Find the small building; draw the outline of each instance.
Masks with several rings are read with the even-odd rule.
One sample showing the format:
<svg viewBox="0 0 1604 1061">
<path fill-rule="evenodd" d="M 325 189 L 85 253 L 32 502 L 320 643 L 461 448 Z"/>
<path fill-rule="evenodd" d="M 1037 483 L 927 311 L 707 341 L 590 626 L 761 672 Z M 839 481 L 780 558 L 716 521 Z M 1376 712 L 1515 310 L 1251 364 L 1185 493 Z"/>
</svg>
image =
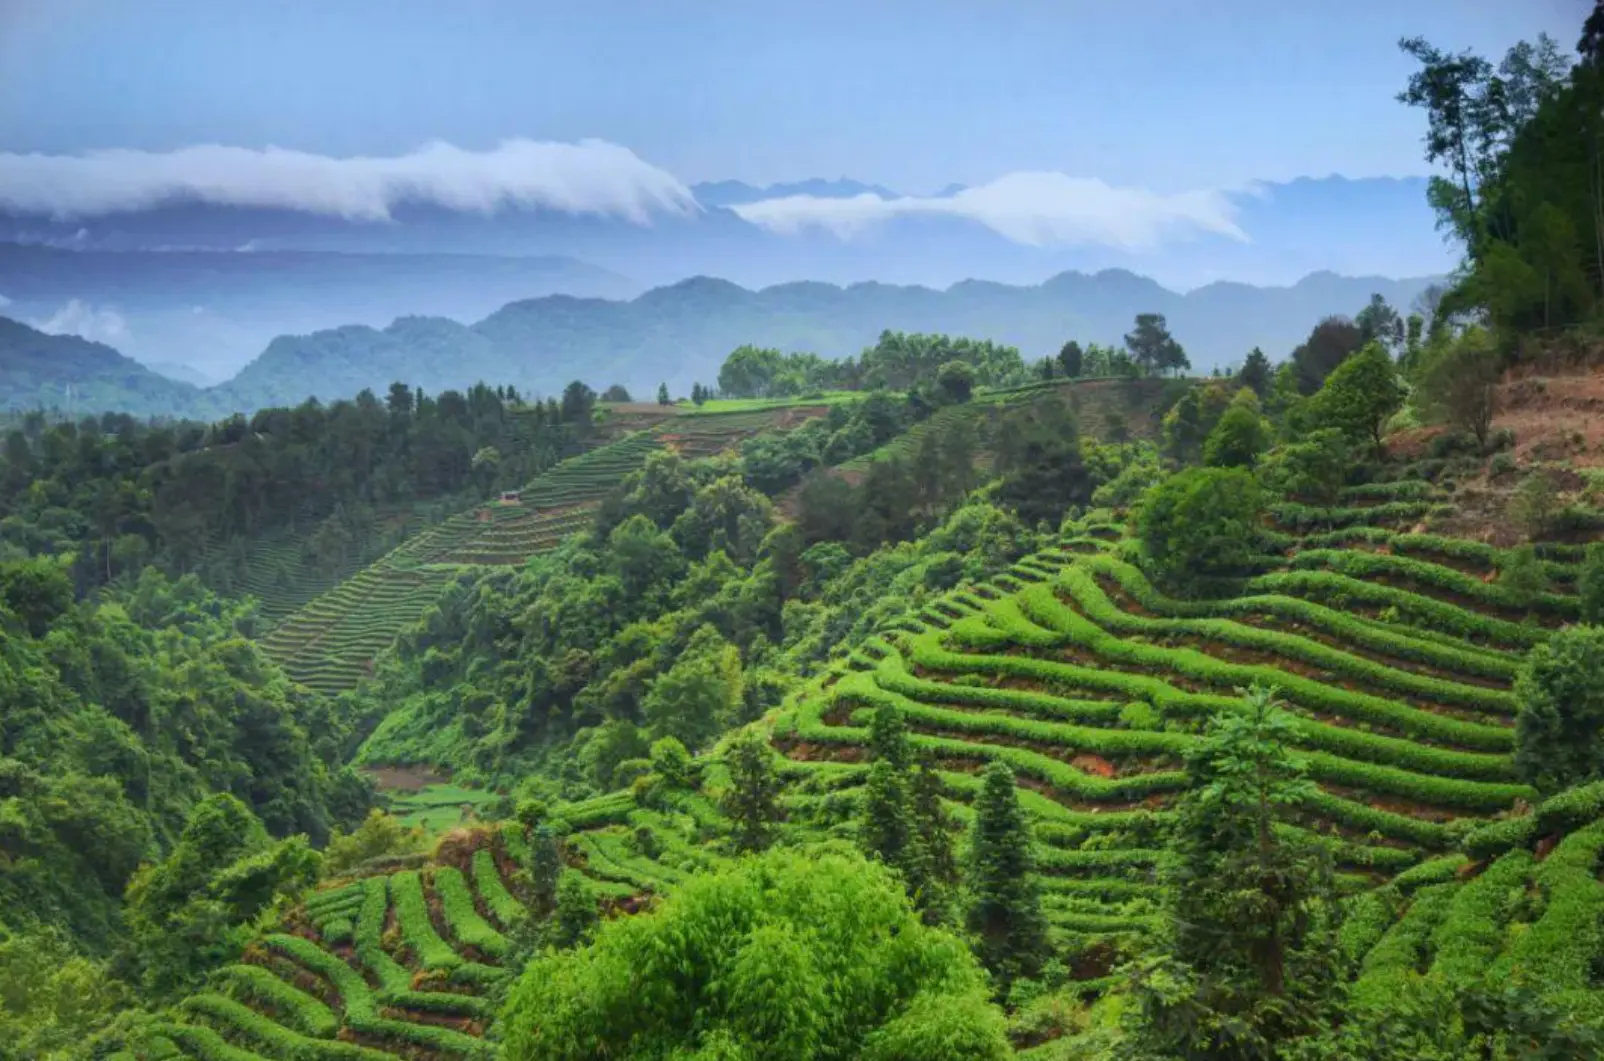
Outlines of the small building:
<svg viewBox="0 0 1604 1061">
<path fill-rule="evenodd" d="M 514 490 L 509 491 L 503 491 L 500 495 L 500 502 L 504 504 L 517 504 L 521 503 L 521 495 L 520 491 Z"/>
</svg>

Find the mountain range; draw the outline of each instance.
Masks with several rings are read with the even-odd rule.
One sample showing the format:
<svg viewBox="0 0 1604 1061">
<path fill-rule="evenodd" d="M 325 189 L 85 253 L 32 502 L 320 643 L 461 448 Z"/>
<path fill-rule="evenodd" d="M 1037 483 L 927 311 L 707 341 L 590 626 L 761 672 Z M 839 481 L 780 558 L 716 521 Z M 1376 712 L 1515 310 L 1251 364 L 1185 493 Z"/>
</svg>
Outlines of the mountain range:
<svg viewBox="0 0 1604 1061">
<path fill-rule="evenodd" d="M 1374 292 L 1406 309 L 1433 279 L 1396 280 L 1315 273 L 1289 287 L 1269 288 L 1221 282 L 1181 294 L 1125 270 L 1064 274 L 1028 287 L 969 280 L 944 289 L 871 283 L 840 286 L 810 281 L 752 290 L 703 276 L 651 290 L 627 301 L 554 295 L 511 302 L 470 326 L 444 317 L 406 316 L 381 329 L 360 324 L 276 338 L 234 378 L 205 390 L 157 374 L 98 344 L 56 337 L 63 344 L 50 377 L 39 376 L 40 344 L 52 338 L 12 322 L 0 337 L 0 407 L 63 406 L 64 386 L 73 382 L 75 409 L 116 407 L 142 413 L 212 415 L 299 402 L 310 396 L 329 401 L 403 380 L 433 393 L 482 381 L 513 384 L 526 394 L 552 395 L 576 377 L 598 388 L 620 382 L 638 395 L 652 394 L 661 381 L 679 396 L 696 382 L 713 383 L 724 356 L 744 342 L 835 357 L 858 353 L 885 329 L 983 337 L 1019 346 L 1028 359 L 1055 352 L 1066 339 L 1118 344 L 1138 312 L 1162 312 L 1199 372 L 1236 363 L 1254 345 L 1282 358 L 1327 314 L 1357 312 Z M 130 401 L 98 406 L 86 404 L 91 393 L 104 402 L 118 380 L 132 388 Z M 81 360 L 88 370 L 75 378 L 71 366 Z"/>
<path fill-rule="evenodd" d="M 288 209 L 250 208 L 176 199 L 143 209 L 79 218 L 0 211 L 0 312 L 43 329 L 107 342 L 145 363 L 186 366 L 206 379 L 227 379 L 278 336 L 358 324 L 380 329 L 406 314 L 479 321 L 507 303 L 552 294 L 619 300 L 693 276 L 718 276 L 752 290 L 803 280 L 849 285 L 869 281 L 940 289 L 972 278 L 1027 287 L 1064 273 L 1127 269 L 1180 292 L 1220 280 L 1279 287 L 1321 270 L 1349 276 L 1419 276 L 1445 273 L 1454 263 L 1438 235 L 1419 178 L 1329 178 L 1256 185 L 1229 195 L 1234 224 L 1246 238 L 1196 229 L 1175 229 L 1153 246 L 1113 241 L 1073 244 L 1006 236 L 985 218 L 943 207 L 970 190 L 956 184 L 921 197 L 849 178 L 757 186 L 729 180 L 695 185 L 693 209 L 634 218 L 508 207 L 483 213 L 413 202 L 397 204 L 386 221 L 374 221 Z M 826 221 L 832 211 L 901 204 L 849 233 L 821 222 L 778 229 L 763 211 L 777 203 L 803 207 Z M 990 209 L 1029 215 L 1032 204 L 992 198 Z"/>
</svg>

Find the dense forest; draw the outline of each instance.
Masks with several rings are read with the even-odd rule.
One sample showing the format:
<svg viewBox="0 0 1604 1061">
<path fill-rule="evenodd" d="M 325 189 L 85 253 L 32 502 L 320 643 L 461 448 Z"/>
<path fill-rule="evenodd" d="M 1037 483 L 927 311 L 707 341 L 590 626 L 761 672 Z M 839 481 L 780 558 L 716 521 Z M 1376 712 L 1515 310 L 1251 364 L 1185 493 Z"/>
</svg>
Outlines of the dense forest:
<svg viewBox="0 0 1604 1061">
<path fill-rule="evenodd" d="M 1492 61 L 1402 41 L 1417 66 L 1399 101 L 1424 112 L 1433 204 L 1465 260 L 1450 282 L 1407 308 L 1381 298 L 1311 324 L 1303 342 L 1200 376 L 1163 314 L 1138 313 L 1119 348 L 1066 336 L 1055 355 L 1031 361 L 999 341 L 888 331 L 856 357 L 834 360 L 741 344 L 710 382 L 645 403 L 598 379 L 541 402 L 490 384 L 428 395 L 412 386 L 207 421 L 15 414 L 0 455 L 0 1057 L 103 1061 L 495 1058 L 1260 1061 L 1580 1058 L 1604 1055 L 1604 452 L 1594 429 L 1604 267 L 1597 148 L 1603 6 L 1589 16 L 1574 65 L 1546 38 Z M 291 679 L 282 632 L 303 629 L 296 659 L 334 654 L 338 620 L 381 635 L 378 656 L 338 687 Z M 336 589 L 270 615 L 254 590 L 261 557 L 357 590 L 356 614 L 334 619 Z M 504 527 L 551 518 L 555 532 L 521 539 Z"/>
</svg>

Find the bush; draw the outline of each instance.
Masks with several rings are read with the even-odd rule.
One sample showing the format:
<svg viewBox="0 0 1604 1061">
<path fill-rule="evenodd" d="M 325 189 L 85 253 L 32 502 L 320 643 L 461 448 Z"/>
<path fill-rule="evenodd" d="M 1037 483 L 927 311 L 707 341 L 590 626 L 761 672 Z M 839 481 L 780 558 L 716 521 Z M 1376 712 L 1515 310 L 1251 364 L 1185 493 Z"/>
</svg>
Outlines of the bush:
<svg viewBox="0 0 1604 1061">
<path fill-rule="evenodd" d="M 1552 791 L 1604 777 L 1604 627 L 1574 626 L 1557 631 L 1548 641 L 1533 648 L 1516 682 L 1515 691 L 1518 700 L 1516 766 L 1522 777 L 1543 791 Z"/>
<path fill-rule="evenodd" d="M 1252 475 L 1239 469 L 1195 468 L 1178 473 L 1146 492 L 1137 513 L 1137 532 L 1146 559 L 1161 580 L 1180 588 L 1194 587 L 1207 577 L 1240 574 L 1251 568 L 1257 553 L 1253 545 L 1262 508 L 1261 494 Z"/>
</svg>

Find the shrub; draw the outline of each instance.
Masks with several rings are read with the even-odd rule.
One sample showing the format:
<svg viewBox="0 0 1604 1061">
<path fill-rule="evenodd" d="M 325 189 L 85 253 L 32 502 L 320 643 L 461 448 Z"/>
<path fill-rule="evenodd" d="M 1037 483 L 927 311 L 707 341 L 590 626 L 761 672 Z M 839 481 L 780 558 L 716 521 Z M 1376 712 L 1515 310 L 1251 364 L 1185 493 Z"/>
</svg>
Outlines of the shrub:
<svg viewBox="0 0 1604 1061">
<path fill-rule="evenodd" d="M 1522 605 L 1527 605 L 1548 589 L 1548 581 L 1532 545 L 1528 544 L 1511 551 L 1499 575 L 1498 585 L 1508 593 L 1511 600 Z"/>
<path fill-rule="evenodd" d="M 1193 468 L 1174 475 L 1146 492 L 1137 513 L 1137 531 L 1146 558 L 1159 578 L 1179 587 L 1193 587 L 1206 577 L 1239 574 L 1251 567 L 1256 554 L 1253 544 L 1263 501 L 1253 476 L 1239 469 Z"/>
<path fill-rule="evenodd" d="M 1520 707 L 1517 722 L 1516 766 L 1522 777 L 1543 791 L 1552 791 L 1604 777 L 1604 627 L 1574 626 L 1556 632 L 1547 643 L 1534 647 L 1516 682 L 1515 691 Z"/>
<path fill-rule="evenodd" d="M 1559 506 L 1558 494 L 1551 479 L 1543 470 L 1536 470 L 1522 481 L 1509 502 L 1508 514 L 1529 538 L 1538 538 L 1547 532 Z"/>
</svg>

